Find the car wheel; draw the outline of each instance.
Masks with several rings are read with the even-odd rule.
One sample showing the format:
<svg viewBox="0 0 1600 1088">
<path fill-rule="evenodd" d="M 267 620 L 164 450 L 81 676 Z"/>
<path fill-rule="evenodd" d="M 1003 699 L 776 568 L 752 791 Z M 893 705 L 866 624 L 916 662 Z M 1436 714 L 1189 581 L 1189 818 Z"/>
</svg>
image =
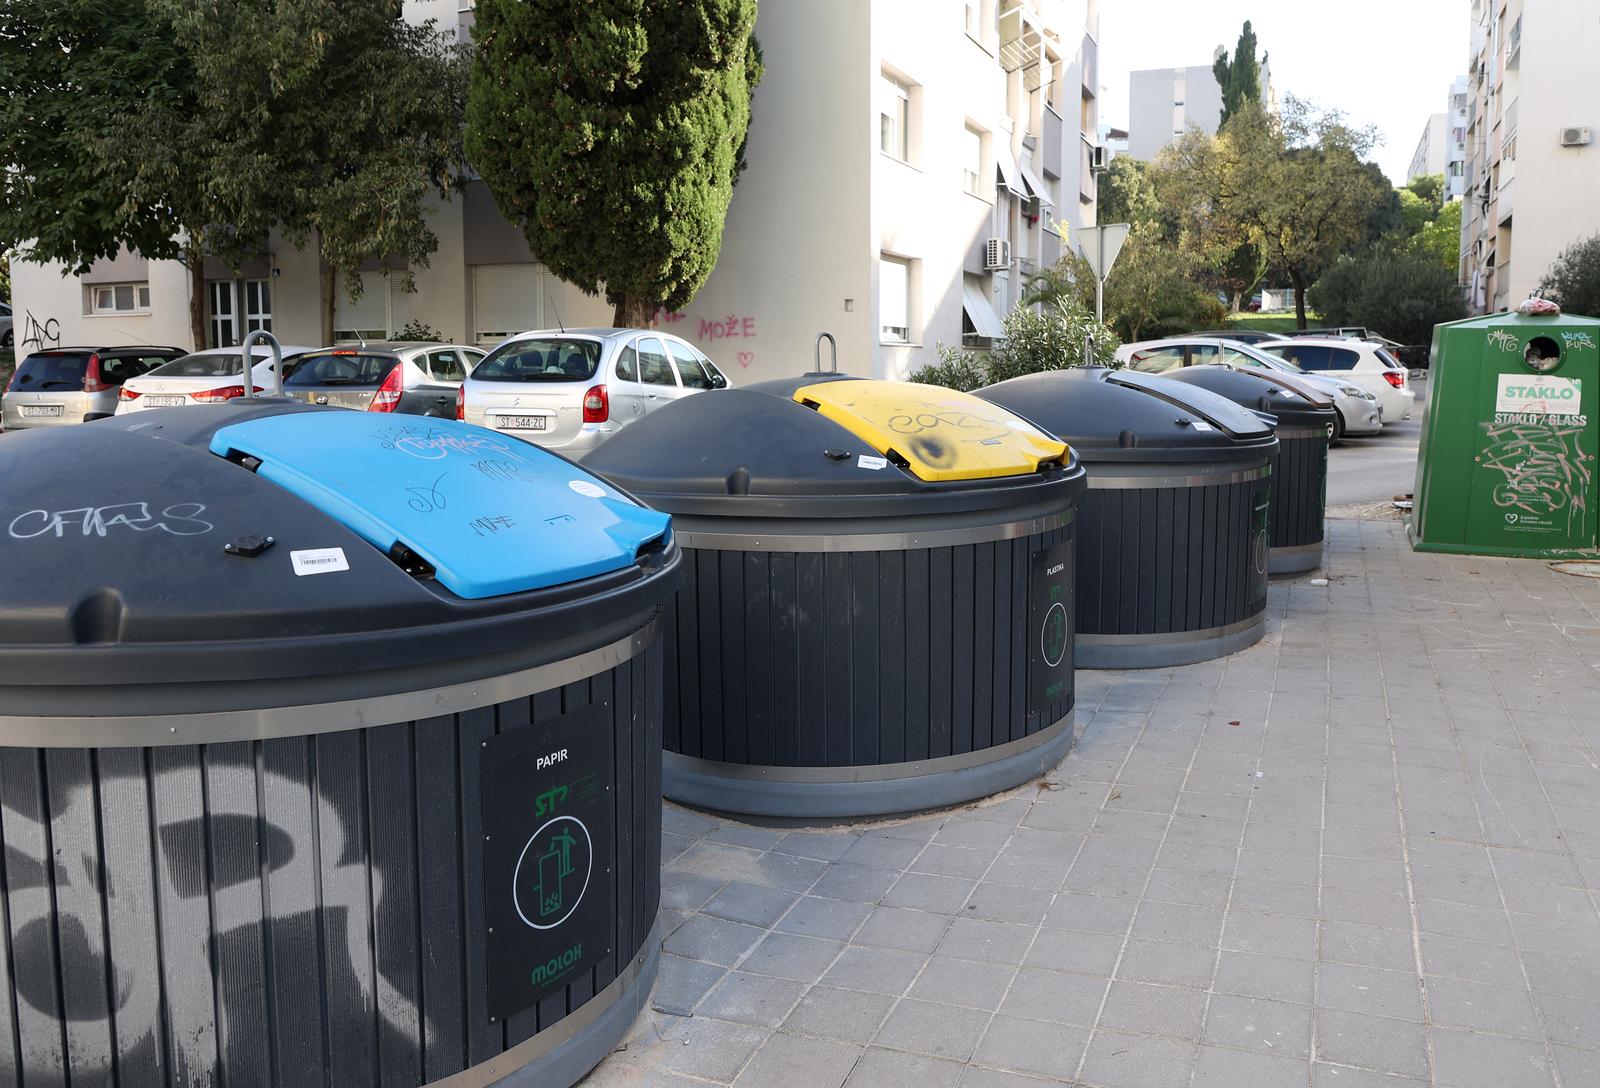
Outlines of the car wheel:
<svg viewBox="0 0 1600 1088">
<path fill-rule="evenodd" d="M 1335 416 L 1334 431 L 1329 444 L 1342 444 L 1345 433 L 1345 427 L 1342 412 L 1336 409 Z"/>
</svg>

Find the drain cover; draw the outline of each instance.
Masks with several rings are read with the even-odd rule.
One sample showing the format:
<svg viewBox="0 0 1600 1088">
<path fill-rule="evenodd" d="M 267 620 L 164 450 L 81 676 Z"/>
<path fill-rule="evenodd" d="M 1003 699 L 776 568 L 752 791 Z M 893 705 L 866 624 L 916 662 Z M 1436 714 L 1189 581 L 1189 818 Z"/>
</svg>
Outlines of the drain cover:
<svg viewBox="0 0 1600 1088">
<path fill-rule="evenodd" d="M 1591 578 L 1600 578 L 1600 561 L 1562 561 L 1549 563 L 1551 569 L 1560 573 Z"/>
</svg>

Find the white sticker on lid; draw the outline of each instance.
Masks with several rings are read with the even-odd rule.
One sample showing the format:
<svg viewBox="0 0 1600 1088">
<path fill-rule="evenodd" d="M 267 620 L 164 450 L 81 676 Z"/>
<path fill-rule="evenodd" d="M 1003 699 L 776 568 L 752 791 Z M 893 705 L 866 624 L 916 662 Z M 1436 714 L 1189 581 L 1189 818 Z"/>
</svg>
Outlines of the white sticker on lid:
<svg viewBox="0 0 1600 1088">
<path fill-rule="evenodd" d="M 592 498 L 603 498 L 608 493 L 601 486 L 586 480 L 571 480 L 568 485 L 571 490 L 580 495 Z"/>
<path fill-rule="evenodd" d="M 1191 424 L 1196 431 L 1208 432 L 1213 430 L 1212 426 L 1204 421 L 1194 420 Z"/>
<path fill-rule="evenodd" d="M 861 454 L 858 458 L 858 466 L 865 469 L 877 470 L 881 470 L 887 467 L 889 462 L 885 457 Z"/>
<path fill-rule="evenodd" d="M 294 550 L 290 554 L 294 573 L 298 576 L 344 571 L 350 570 L 347 558 L 342 548 L 324 548 L 326 549 Z"/>
</svg>

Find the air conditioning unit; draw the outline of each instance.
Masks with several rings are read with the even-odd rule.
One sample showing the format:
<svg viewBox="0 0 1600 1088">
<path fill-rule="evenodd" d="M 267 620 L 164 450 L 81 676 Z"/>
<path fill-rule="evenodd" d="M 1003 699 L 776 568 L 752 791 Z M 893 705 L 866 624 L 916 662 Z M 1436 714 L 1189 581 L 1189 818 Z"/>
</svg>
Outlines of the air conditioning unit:
<svg viewBox="0 0 1600 1088">
<path fill-rule="evenodd" d="M 1586 127 L 1570 127 L 1562 128 L 1560 134 L 1560 145 L 1564 147 L 1577 147 L 1590 145 L 1592 138 L 1592 128 Z"/>
<path fill-rule="evenodd" d="M 998 270 L 1009 269 L 1011 262 L 1011 249 L 1009 240 L 998 238 L 988 238 L 985 244 L 984 266 L 986 270 Z"/>
<path fill-rule="evenodd" d="M 1093 145 L 1090 150 L 1090 167 L 1092 172 L 1100 172 L 1106 169 L 1108 163 L 1106 146 L 1101 145 Z"/>
</svg>

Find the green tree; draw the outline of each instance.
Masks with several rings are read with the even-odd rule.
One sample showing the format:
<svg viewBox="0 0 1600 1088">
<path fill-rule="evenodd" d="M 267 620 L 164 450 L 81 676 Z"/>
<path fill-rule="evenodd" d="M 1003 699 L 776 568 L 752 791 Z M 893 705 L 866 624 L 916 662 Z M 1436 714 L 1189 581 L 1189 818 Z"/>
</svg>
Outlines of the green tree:
<svg viewBox="0 0 1600 1088">
<path fill-rule="evenodd" d="M 1405 189 L 1426 202 L 1437 212 L 1444 206 L 1445 179 L 1443 174 L 1418 175 L 1407 182 Z"/>
<path fill-rule="evenodd" d="M 714 268 L 750 119 L 750 92 L 762 73 L 759 55 L 751 41 L 757 0 L 551 0 L 533 5 L 516 0 L 479 0 L 474 35 L 477 49 L 468 99 L 467 150 L 507 219 L 523 229 L 531 249 L 553 273 L 591 293 L 604 289 L 618 326 L 646 325 L 656 309 L 686 306 Z"/>
<path fill-rule="evenodd" d="M 1568 313 L 1600 317 L 1600 233 L 1589 238 L 1578 241 L 1563 250 L 1539 284 L 1539 293 L 1559 304 Z"/>
<path fill-rule="evenodd" d="M 1442 267 L 1433 259 L 1400 251 L 1380 249 L 1358 259 L 1346 258 L 1333 265 L 1311 289 L 1312 301 L 1325 320 L 1334 325 L 1359 325 L 1406 344 L 1430 343 L 1433 325 L 1466 317 L 1466 307 L 1453 270 Z"/>
<path fill-rule="evenodd" d="M 1100 223 L 1132 223 L 1158 220 L 1161 216 L 1161 206 L 1153 177 L 1154 167 L 1148 162 L 1122 155 L 1113 158 L 1105 171 L 1099 175 L 1097 195 L 1097 218 Z"/>
<path fill-rule="evenodd" d="M 1409 240 L 1409 251 L 1419 256 L 1424 256 L 1455 275 L 1459 267 L 1462 202 L 1458 200 L 1445 204 L 1434 218 L 1426 224 Z"/>
<path fill-rule="evenodd" d="M 1222 94 L 1222 105 L 1218 126 L 1224 125 L 1249 102 L 1260 103 L 1260 61 L 1256 58 L 1257 40 L 1250 21 L 1245 20 L 1231 60 L 1226 51 L 1222 51 L 1214 61 L 1213 72 Z"/>
<path fill-rule="evenodd" d="M 1432 220 L 1437 210 L 1431 202 L 1419 196 L 1409 188 L 1403 188 L 1395 191 L 1399 201 L 1402 223 L 1401 235 L 1408 238 L 1418 233 Z"/>
</svg>

